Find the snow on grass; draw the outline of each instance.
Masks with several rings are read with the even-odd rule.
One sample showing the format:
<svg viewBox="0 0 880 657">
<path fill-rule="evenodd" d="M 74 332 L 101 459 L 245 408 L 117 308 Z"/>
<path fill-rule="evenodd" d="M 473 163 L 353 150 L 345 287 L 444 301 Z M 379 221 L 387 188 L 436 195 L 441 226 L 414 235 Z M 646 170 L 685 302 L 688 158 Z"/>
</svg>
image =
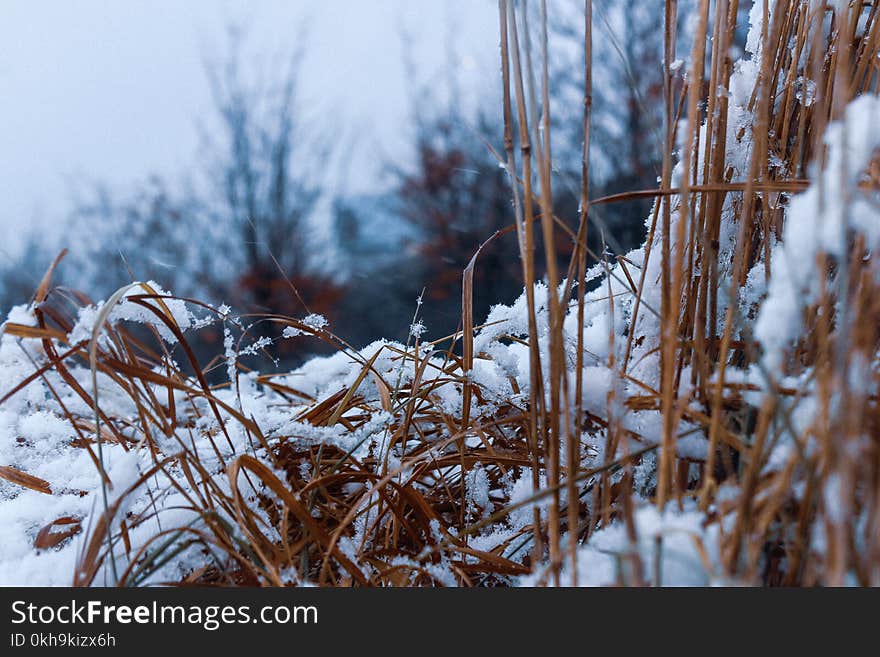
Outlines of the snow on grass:
<svg viewBox="0 0 880 657">
<path fill-rule="evenodd" d="M 846 258 L 851 230 L 861 233 L 871 245 L 880 244 L 880 224 L 877 220 L 876 199 L 858 188 L 864 173 L 880 146 L 880 97 L 865 95 L 854 100 L 846 109 L 844 119 L 829 126 L 824 140 L 829 149 L 825 168 L 816 174 L 809 189 L 791 199 L 782 240 L 774 246 L 772 260 L 774 271 L 754 329 L 755 336 L 763 346 L 765 365 L 769 371 L 779 371 L 790 343 L 801 333 L 803 309 L 816 301 L 820 292 L 820 283 L 825 277 L 816 260 L 820 253 L 839 259 Z"/>
</svg>

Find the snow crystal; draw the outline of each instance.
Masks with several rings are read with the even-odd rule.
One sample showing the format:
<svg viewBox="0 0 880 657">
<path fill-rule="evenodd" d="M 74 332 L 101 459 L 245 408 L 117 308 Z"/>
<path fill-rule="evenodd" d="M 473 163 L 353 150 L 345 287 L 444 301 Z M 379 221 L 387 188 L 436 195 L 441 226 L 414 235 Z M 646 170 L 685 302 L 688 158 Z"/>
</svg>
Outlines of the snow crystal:
<svg viewBox="0 0 880 657">
<path fill-rule="evenodd" d="M 329 322 L 323 315 L 313 313 L 305 317 L 302 321 L 308 327 L 318 331 L 328 326 Z"/>
<path fill-rule="evenodd" d="M 426 332 L 426 328 L 422 321 L 417 321 L 410 326 L 410 336 L 419 339 Z"/>
</svg>

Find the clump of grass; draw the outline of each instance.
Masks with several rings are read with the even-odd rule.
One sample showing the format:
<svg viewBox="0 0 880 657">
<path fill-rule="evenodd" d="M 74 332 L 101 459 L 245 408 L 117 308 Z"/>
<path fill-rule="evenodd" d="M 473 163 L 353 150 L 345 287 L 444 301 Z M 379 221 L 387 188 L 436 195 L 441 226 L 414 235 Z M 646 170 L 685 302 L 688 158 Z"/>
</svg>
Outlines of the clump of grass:
<svg viewBox="0 0 880 657">
<path fill-rule="evenodd" d="M 536 8 L 499 0 L 505 152 L 498 157 L 509 173 L 524 287 L 524 327 L 518 336 L 475 321 L 470 300 L 479 251 L 463 273 L 462 330 L 435 342 L 388 343 L 362 354 L 320 325 L 277 315 L 241 319 L 278 324 L 332 345 L 352 363 L 348 382 L 318 399 L 295 386 L 295 378 L 252 373 L 230 352 L 200 364 L 166 304 L 176 298 L 144 289 L 125 298 L 152 315 L 155 326 L 136 335 L 120 324 L 98 327 L 91 342 L 68 342 L 82 298 L 50 285 L 51 269 L 33 300 L 34 326 L 6 323 L 6 337 L 41 343 L 44 359 L 5 399 L 52 371 L 66 390 L 52 393 L 103 477 L 102 443 L 147 453 L 151 465 L 124 491 L 114 490 L 87 530 L 74 581 L 87 586 L 106 576 L 109 561 L 121 556 L 113 583 L 130 586 L 151 582 L 183 554 L 201 561 L 175 583 L 233 585 L 505 585 L 527 574 L 531 583 L 577 584 L 593 534 L 620 525 L 632 546 L 639 543 L 637 509 L 648 502 L 664 513 L 695 509 L 714 538 L 694 535 L 706 569 L 719 581 L 769 585 L 880 584 L 880 514 L 877 385 L 880 342 L 880 278 L 871 234 L 845 219 L 844 249 L 816 248 L 811 293 L 799 300 L 797 333 L 773 354 L 753 335 L 758 315 L 773 310 L 763 291 L 784 267 L 777 259 L 792 196 L 820 182 L 829 158 L 823 135 L 856 98 L 880 90 L 880 8 L 868 2 L 759 1 L 752 11 L 751 59 L 735 66 L 731 53 L 740 6 L 737 0 L 698 1 L 692 48 L 684 71 L 676 67 L 676 1 L 664 6 L 665 155 L 658 188 L 590 199 L 591 2 L 585 2 L 584 153 L 579 217 L 554 214 L 546 1 Z M 602 204 L 654 197 L 645 246 L 634 254 L 598 257 L 586 247 L 594 213 Z M 473 372 L 496 356 L 479 348 L 491 328 L 501 343 L 521 345 L 529 365 L 522 383 L 511 375 L 506 400 Z M 585 332 L 595 302 L 610 316 L 607 356 L 593 360 L 612 382 L 593 400 Z M 660 555 L 652 565 L 638 548 L 619 553 L 618 584 L 663 584 Z M 242 402 L 241 376 L 271 397 L 274 411 L 290 410 L 287 422 L 267 422 Z M 876 153 L 856 186 L 879 220 L 880 156 Z M 115 416 L 96 393 L 98 376 L 136 409 L 132 416 Z M 163 525 L 160 499 L 174 493 L 188 521 Z M 555 249 L 559 230 L 574 240 L 574 255 L 561 267 Z M 126 495 L 146 489 L 154 502 L 125 515 Z M 546 302 L 535 265 L 535 248 L 546 250 Z M 207 373 L 225 360 L 231 381 L 211 386 Z M 592 267 L 605 276 L 599 292 L 585 292 Z M 372 441 L 371 445 L 313 438 L 320 433 Z M 82 386 L 76 368 L 92 368 L 95 388 Z M 155 327 L 162 325 L 176 338 L 173 355 Z M 512 480 L 528 479 L 532 492 L 515 496 Z M 685 438 L 701 444 L 696 456 L 681 447 Z M 72 394 L 91 415 L 61 402 Z M 529 522 L 506 522 L 524 509 Z M 450 407 L 448 390 L 460 396 L 460 406 Z M 227 323 L 228 314 L 203 305 Z"/>
</svg>

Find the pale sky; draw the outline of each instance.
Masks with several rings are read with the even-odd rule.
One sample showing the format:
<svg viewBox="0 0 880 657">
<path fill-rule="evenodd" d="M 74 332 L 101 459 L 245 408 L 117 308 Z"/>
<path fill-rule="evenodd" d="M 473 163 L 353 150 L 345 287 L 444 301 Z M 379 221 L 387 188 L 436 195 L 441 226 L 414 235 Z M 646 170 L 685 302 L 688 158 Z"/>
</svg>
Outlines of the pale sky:
<svg viewBox="0 0 880 657">
<path fill-rule="evenodd" d="M 251 49 L 264 57 L 284 50 L 301 32 L 302 19 L 307 18 L 306 54 L 301 73 L 302 107 L 311 121 L 328 117 L 341 134 L 359 129 L 372 136 L 353 153 L 353 185 L 368 186 L 377 174 L 377 149 L 404 158 L 406 119 L 409 110 L 401 31 L 407 31 L 414 43 L 413 60 L 425 76 L 443 84 L 451 39 L 455 44 L 453 63 L 459 68 L 466 90 L 493 84 L 498 70 L 497 5 L 491 0 L 63 0 L 0 0 L 0 232 L 4 237 L 0 250 L 12 250 L 22 224 L 52 225 L 64 215 L 75 180 L 99 180 L 122 186 L 155 172 L 168 176 L 186 169 L 198 151 L 198 119 L 211 113 L 203 62 L 211 53 L 222 54 L 224 27 L 234 21 L 248 25 Z"/>
</svg>

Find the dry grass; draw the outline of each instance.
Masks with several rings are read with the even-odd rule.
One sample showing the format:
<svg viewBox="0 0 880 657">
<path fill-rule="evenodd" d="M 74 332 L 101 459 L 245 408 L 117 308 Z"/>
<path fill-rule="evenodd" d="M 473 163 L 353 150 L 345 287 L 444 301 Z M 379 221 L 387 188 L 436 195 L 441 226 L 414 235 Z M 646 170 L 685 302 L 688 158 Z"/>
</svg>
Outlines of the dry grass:
<svg viewBox="0 0 880 657">
<path fill-rule="evenodd" d="M 720 527 L 717 575 L 730 582 L 773 585 L 880 584 L 880 424 L 876 396 L 852 384 L 853 363 L 866 362 L 876 390 L 876 355 L 880 346 L 880 290 L 875 248 L 863 235 L 848 234 L 849 257 L 821 256 L 815 267 L 822 294 L 804 311 L 805 330 L 779 372 L 765 372 L 765 385 L 743 384 L 729 373 L 761 362 L 748 317 L 737 304 L 750 272 L 762 263 L 768 281 L 773 273 L 772 245 L 783 229 L 785 197 L 806 187 L 811 167 L 823 160 L 822 135 L 854 97 L 880 89 L 880 9 L 876 3 L 767 2 L 757 80 L 750 99 L 751 125 L 728 125 L 728 95 L 713 92 L 730 86 L 737 0 L 699 1 L 691 62 L 706 62 L 682 76 L 667 68 L 664 90 L 666 152 L 659 188 L 589 201 L 590 49 L 586 48 L 585 137 L 581 214 L 570 223 L 554 214 L 545 0 L 533 14 L 499 0 L 506 153 L 499 155 L 510 175 L 528 313 L 529 399 L 484 405 L 490 394 L 468 375 L 474 368 L 476 327 L 469 301 L 478 252 L 463 275 L 462 331 L 430 345 L 443 364 L 438 367 L 415 341 L 404 349 L 389 346 L 398 365 L 413 372 L 404 384 L 387 377 L 333 334 L 281 316 L 262 317 L 323 339 L 361 364 L 354 386 L 316 400 L 268 375 L 258 381 L 292 406 L 309 405 L 296 420 L 355 432 L 380 413 L 390 413 L 386 447 L 361 460 L 331 445 L 302 446 L 296 434 L 265 436 L 259 421 L 221 399 L 205 374 L 219 362 L 199 363 L 160 296 L 147 289 L 127 298 L 150 312 L 178 338 L 177 365 L 157 334 L 137 337 L 120 326 L 103 328 L 109 340 L 67 344 L 79 298 L 50 285 L 51 269 L 35 297 L 36 327 L 7 324 L 6 335 L 41 341 L 46 360 L 19 388 L 53 370 L 94 414 L 67 413 L 78 439 L 100 470 L 102 443 L 149 451 L 154 464 L 139 483 L 161 480 L 184 496 L 200 522 L 165 529 L 126 556 L 125 565 L 108 564 L 108 545 L 129 547 L 128 532 L 152 519 L 150 510 L 117 517 L 118 494 L 90 528 L 74 581 L 87 586 L 108 566 L 119 585 L 139 585 L 184 549 L 202 549 L 209 565 L 188 574 L 180 584 L 279 585 L 308 581 L 337 586 L 439 584 L 438 567 L 464 586 L 502 585 L 533 571 L 540 582 L 569 584 L 561 575 L 593 532 L 614 522 L 635 533 L 633 466 L 656 451 L 656 480 L 648 496 L 660 510 L 695 500 L 709 524 Z M 604 262 L 626 277 L 633 299 L 625 335 L 606 364 L 629 388 L 611 386 L 601 415 L 583 408 L 585 280 L 592 255 L 586 248 L 591 206 L 645 196 L 655 197 L 642 264 Z M 469 510 L 464 481 L 479 462 L 493 486 L 509 473 L 531 472 L 534 496 L 524 501 L 496 497 L 483 519 Z M 224 429 L 211 436 L 223 472 L 208 471 L 187 437 L 207 411 L 221 428 L 232 422 L 244 427 L 253 445 L 252 453 L 223 458 Z M 90 366 L 116 383 L 137 409 L 137 418 L 114 417 L 70 372 L 73 366 Z M 550 499 L 546 513 L 488 550 L 471 546 L 469 538 L 534 501 Z M 659 386 L 641 377 L 632 355 L 644 339 L 646 315 L 655 316 Z M 794 428 L 792 417 L 805 392 L 784 386 L 785 375 L 810 372 L 818 411 L 809 426 Z M 540 348 L 534 249 L 545 248 L 549 288 L 547 348 Z M 663 420 L 658 442 L 648 441 L 624 426 L 624 415 L 658 412 Z M 685 421 L 708 444 L 704 461 L 680 457 L 675 447 Z M 462 413 L 452 416 L 436 401 L 436 388 L 447 381 L 462 386 Z M 746 176 L 735 180 L 730 148 L 751 131 Z M 636 552 L 619 583 L 659 582 Z M 674 58 L 676 1 L 666 0 L 664 35 L 668 64 Z M 561 268 L 554 247 L 558 230 L 570 233 L 577 244 L 571 261 Z M 603 443 L 604 463 L 588 465 L 581 456 L 579 436 Z M 578 318 L 575 364 L 568 362 L 564 324 L 567 312 Z M 768 456 L 785 435 L 795 443 L 787 462 L 767 468 Z M 48 484 L 6 467 L 0 475 L 51 495 Z M 796 81 L 804 75 L 818 82 L 815 103 L 799 102 Z M 733 249 L 719 249 L 724 212 L 732 213 Z M 866 195 L 880 192 L 877 158 L 862 182 Z M 369 403 L 357 390 L 367 380 L 381 393 Z M 645 290 L 659 285 L 660 305 L 654 308 Z M 157 434 L 176 442 L 176 451 L 158 447 Z M 651 259 L 660 263 L 659 281 L 648 279 Z M 355 550 L 341 547 L 362 526 Z M 591 17 L 587 1 L 584 29 L 590 43 Z M 674 177 L 676 149 L 685 175 Z M 609 312 L 623 312 L 609 294 Z"/>
</svg>

